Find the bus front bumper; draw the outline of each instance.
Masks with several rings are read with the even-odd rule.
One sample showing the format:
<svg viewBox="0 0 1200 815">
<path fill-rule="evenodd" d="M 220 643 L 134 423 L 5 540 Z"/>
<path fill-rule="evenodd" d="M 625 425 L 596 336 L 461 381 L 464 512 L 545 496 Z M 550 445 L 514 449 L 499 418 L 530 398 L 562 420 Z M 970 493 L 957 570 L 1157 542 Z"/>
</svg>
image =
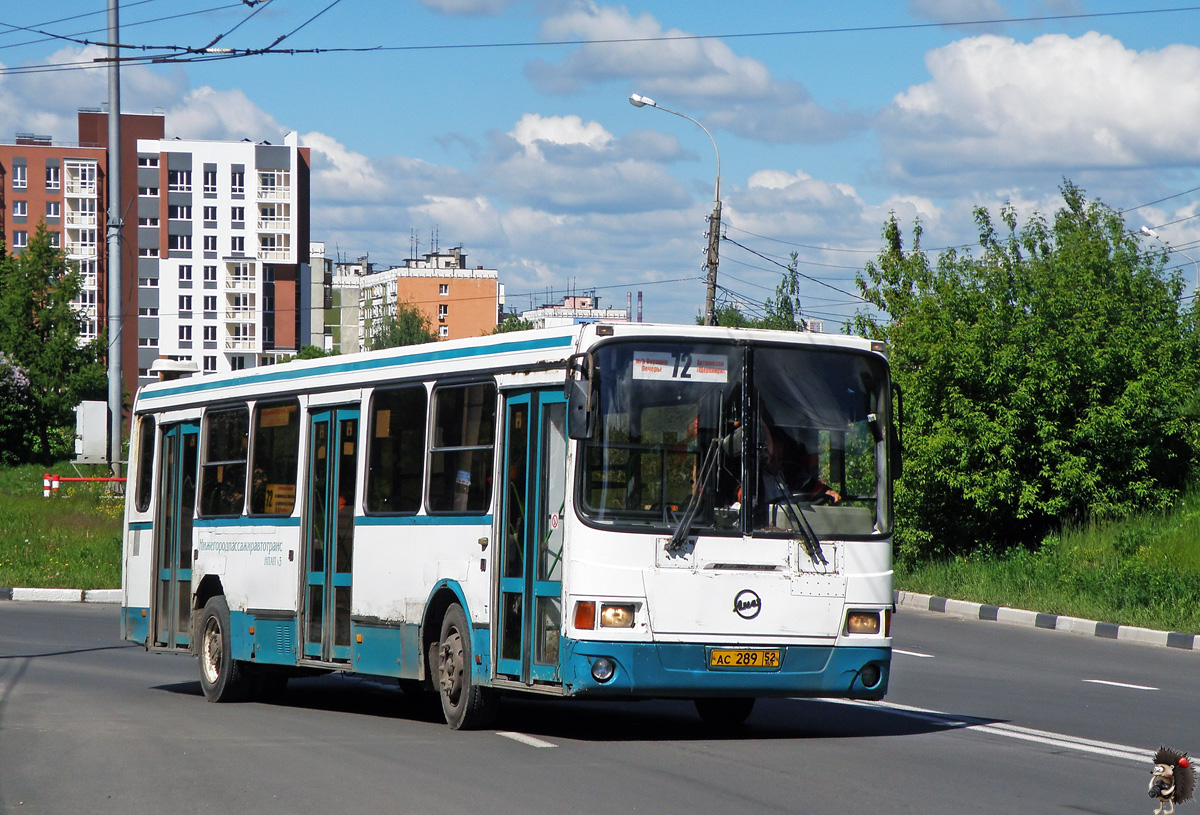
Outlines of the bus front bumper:
<svg viewBox="0 0 1200 815">
<path fill-rule="evenodd" d="M 879 700 L 886 694 L 890 668 L 891 648 L 886 646 L 777 646 L 780 656 L 777 668 L 710 667 L 712 646 L 702 644 L 601 642 L 564 639 L 561 644 L 561 674 L 566 695 L 597 697 L 670 697 L 689 698 L 705 696 L 816 697 Z"/>
</svg>

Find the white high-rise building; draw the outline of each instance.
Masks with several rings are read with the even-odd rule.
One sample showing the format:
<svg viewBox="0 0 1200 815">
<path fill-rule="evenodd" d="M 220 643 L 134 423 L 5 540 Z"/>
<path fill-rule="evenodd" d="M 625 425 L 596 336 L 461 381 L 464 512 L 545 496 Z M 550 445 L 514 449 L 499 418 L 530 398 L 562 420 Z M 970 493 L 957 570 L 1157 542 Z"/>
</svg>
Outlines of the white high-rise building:
<svg viewBox="0 0 1200 815">
<path fill-rule="evenodd" d="M 202 372 L 229 371 L 269 364 L 293 354 L 313 336 L 314 293 L 309 262 L 309 149 L 299 147 L 296 133 L 289 133 L 283 144 L 140 138 L 137 143 L 138 307 L 138 384 L 151 381 L 150 366 L 159 357 L 193 361 Z"/>
</svg>

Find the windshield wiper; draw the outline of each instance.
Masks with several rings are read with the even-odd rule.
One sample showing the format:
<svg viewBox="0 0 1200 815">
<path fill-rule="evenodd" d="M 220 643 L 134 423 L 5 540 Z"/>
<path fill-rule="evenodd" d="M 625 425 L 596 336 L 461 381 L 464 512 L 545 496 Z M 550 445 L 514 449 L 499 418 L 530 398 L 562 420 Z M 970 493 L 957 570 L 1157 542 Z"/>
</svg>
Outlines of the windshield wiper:
<svg viewBox="0 0 1200 815">
<path fill-rule="evenodd" d="M 696 513 L 699 507 L 704 487 L 718 459 L 718 453 L 721 447 L 722 437 L 717 436 L 712 441 L 706 454 L 689 500 L 678 526 L 670 539 L 665 546 L 666 550 L 670 552 L 678 551 L 682 547 L 688 536 Z"/>
<path fill-rule="evenodd" d="M 784 513 L 793 529 L 799 532 L 804 544 L 805 551 L 813 562 L 828 566 L 828 562 L 823 554 L 819 540 L 803 512 L 797 505 L 781 473 L 775 472 L 773 476 L 778 490 L 781 496 L 781 503 Z"/>
</svg>

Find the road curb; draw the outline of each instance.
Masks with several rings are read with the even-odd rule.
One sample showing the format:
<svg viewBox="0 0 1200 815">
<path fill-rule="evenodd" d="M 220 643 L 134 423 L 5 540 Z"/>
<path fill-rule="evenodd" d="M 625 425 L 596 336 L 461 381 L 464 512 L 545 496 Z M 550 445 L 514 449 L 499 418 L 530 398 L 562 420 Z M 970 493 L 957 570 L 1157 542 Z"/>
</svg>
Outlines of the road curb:
<svg viewBox="0 0 1200 815">
<path fill-rule="evenodd" d="M 1084 635 L 1187 650 L 1200 650 L 1200 636 L 1175 632 L 1162 631 L 1132 626 L 1119 625 L 1072 617 L 951 599 L 937 596 L 896 590 L 895 601 L 898 608 L 910 608 L 942 613 L 965 618 L 999 622 Z"/>
<path fill-rule="evenodd" d="M 6 588 L 0 587 L 0 601 L 21 601 L 87 603 L 121 603 L 121 589 L 82 590 L 74 589 L 18 588 Z"/>
</svg>

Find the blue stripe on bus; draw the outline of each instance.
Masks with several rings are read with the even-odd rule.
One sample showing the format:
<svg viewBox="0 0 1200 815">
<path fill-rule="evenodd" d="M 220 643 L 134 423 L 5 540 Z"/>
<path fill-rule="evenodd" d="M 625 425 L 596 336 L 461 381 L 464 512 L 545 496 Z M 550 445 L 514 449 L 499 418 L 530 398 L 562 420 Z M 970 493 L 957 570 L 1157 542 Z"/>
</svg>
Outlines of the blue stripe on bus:
<svg viewBox="0 0 1200 815">
<path fill-rule="evenodd" d="M 222 388 L 298 380 L 341 373 L 360 372 L 422 363 L 569 346 L 575 342 L 574 334 L 562 336 L 491 344 L 467 348 L 417 352 L 400 356 L 375 357 L 317 367 L 306 366 L 297 370 L 276 369 L 272 366 L 261 373 L 247 373 L 237 379 L 196 377 L 180 381 L 186 384 L 160 389 L 149 387 L 145 398 L 149 399 L 195 393 Z"/>
<path fill-rule="evenodd" d="M 253 526 L 300 527 L 300 518 L 289 516 L 265 516 L 251 517 L 243 516 L 241 517 L 199 519 L 194 521 L 193 526 L 200 528 L 240 527 Z"/>
<path fill-rule="evenodd" d="M 128 523 L 128 530 L 133 531 L 137 530 L 146 531 L 153 529 L 153 521 L 138 521 Z"/>
<path fill-rule="evenodd" d="M 356 526 L 463 526 L 492 526 L 494 516 L 488 515 L 454 516 L 435 516 L 423 515 L 401 516 L 355 516 L 355 522 Z"/>
</svg>

